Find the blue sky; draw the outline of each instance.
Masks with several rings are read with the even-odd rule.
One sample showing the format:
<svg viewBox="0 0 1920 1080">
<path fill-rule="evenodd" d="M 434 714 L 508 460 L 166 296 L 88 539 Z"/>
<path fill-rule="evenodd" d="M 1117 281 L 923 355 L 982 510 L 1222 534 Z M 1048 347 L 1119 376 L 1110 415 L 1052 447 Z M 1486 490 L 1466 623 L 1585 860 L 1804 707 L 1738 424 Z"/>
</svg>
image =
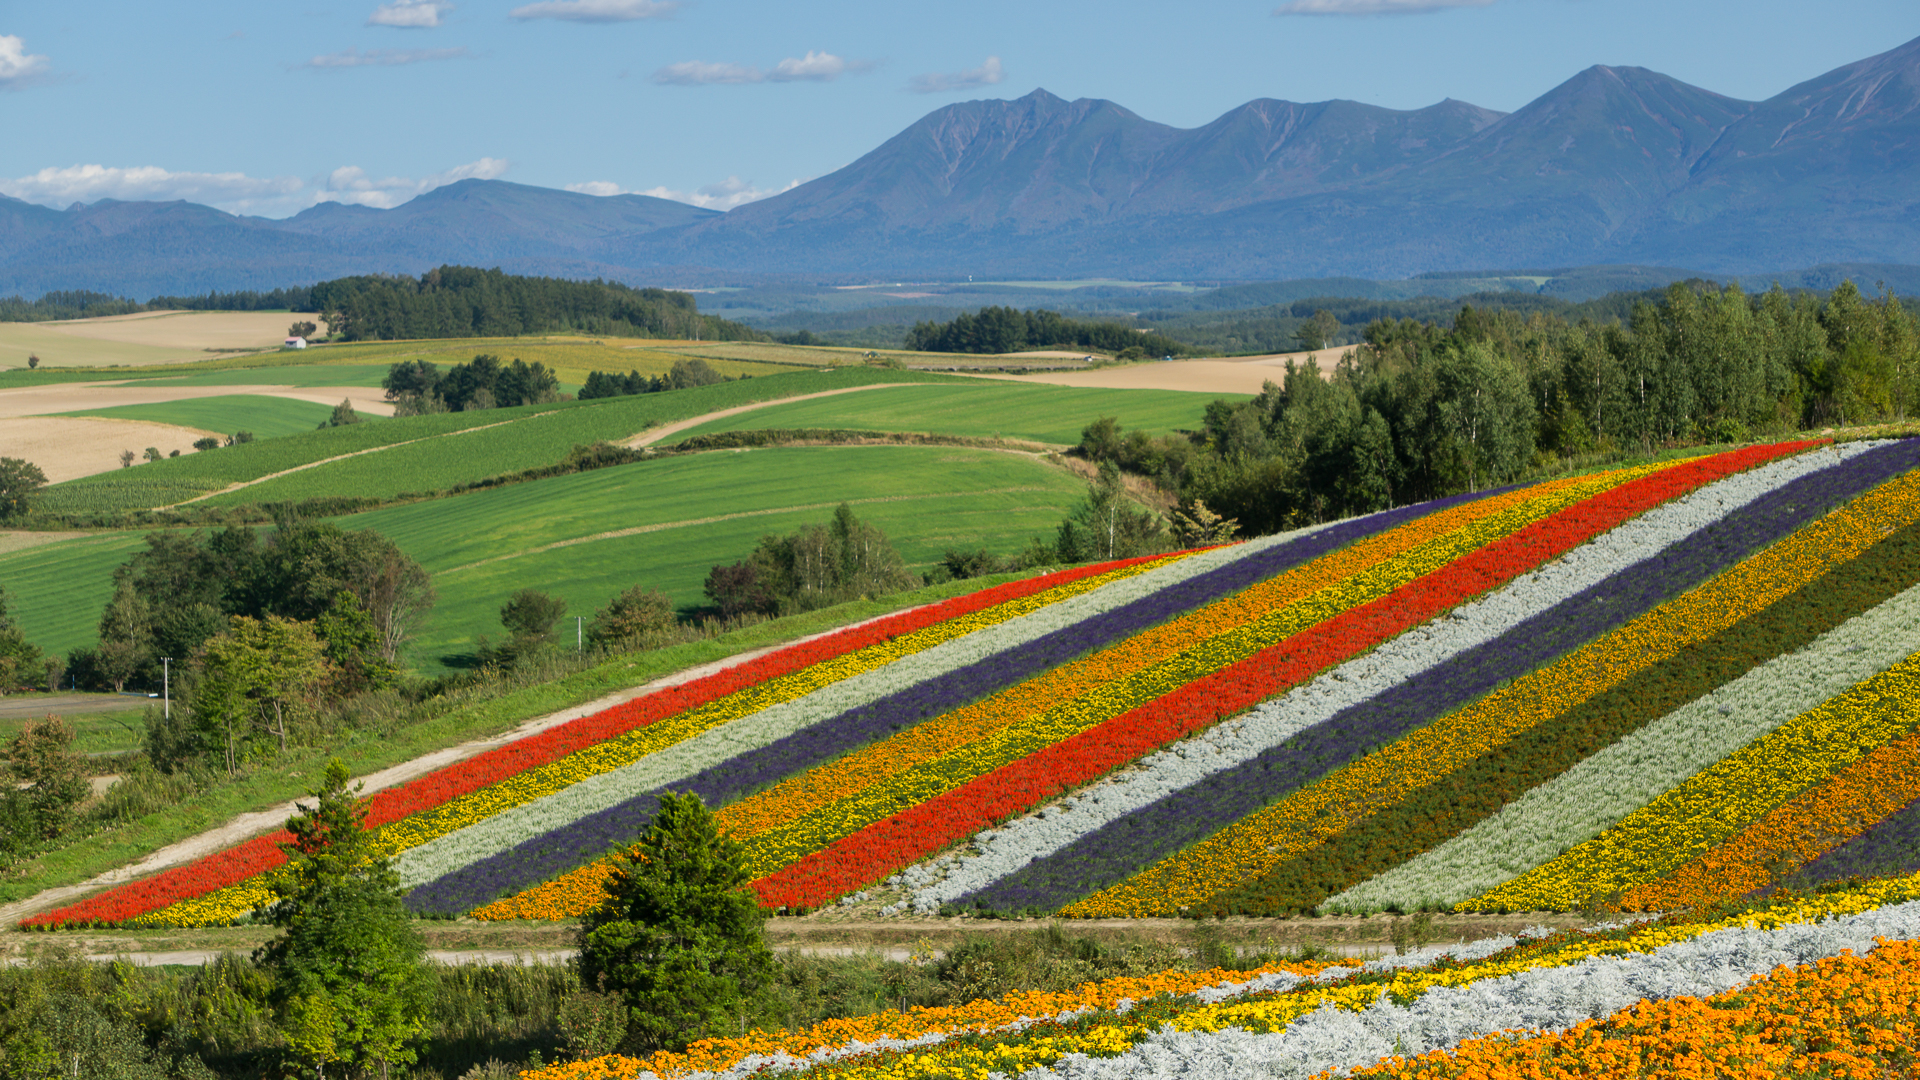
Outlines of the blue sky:
<svg viewBox="0 0 1920 1080">
<path fill-rule="evenodd" d="M 813 0 L 803 3 L 744 0 L 200 0 L 192 5 L 99 0 L 0 0 L 0 192 L 57 207 L 102 198 L 188 200 L 278 218 L 328 199 L 392 207 L 434 186 L 471 175 L 599 194 L 637 191 L 725 209 L 847 165 L 926 113 L 961 99 L 1020 96 L 1040 86 L 1065 98 L 1106 97 L 1151 120 L 1192 128 L 1254 97 L 1352 100 L 1412 109 L 1449 97 L 1511 111 L 1592 64 L 1645 66 L 1718 93 L 1752 100 L 1920 36 L 1920 7 L 1911 0 L 1204 0 L 1094 4 L 1015 0 Z"/>
</svg>

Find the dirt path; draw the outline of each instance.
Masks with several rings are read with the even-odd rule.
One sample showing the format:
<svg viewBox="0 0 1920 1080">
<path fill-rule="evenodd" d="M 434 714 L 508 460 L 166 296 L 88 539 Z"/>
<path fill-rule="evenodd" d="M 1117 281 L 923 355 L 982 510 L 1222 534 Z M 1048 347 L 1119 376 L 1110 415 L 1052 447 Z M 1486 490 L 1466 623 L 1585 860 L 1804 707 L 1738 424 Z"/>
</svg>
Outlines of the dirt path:
<svg viewBox="0 0 1920 1080">
<path fill-rule="evenodd" d="M 48 715 L 75 715 L 139 709 L 156 702 L 152 699 L 119 695 L 89 694 L 52 694 L 23 697 L 0 697 L 0 719 L 17 719 L 42 717 Z"/>
<path fill-rule="evenodd" d="M 160 509 L 187 505 L 220 495 L 254 486 L 287 475 L 354 457 L 386 451 L 432 439 L 463 435 L 530 420 L 551 414 L 544 412 L 536 414 L 422 438 L 399 442 L 334 456 L 265 475 L 248 481 L 235 482 L 220 490 L 204 494 Z"/>
<path fill-rule="evenodd" d="M 670 436 L 715 420 L 751 411 L 789 403 L 877 389 L 929 385 L 922 383 L 902 383 L 898 384 L 876 384 L 825 391 L 753 403 L 714 412 L 653 428 L 623 441 L 621 445 L 636 449 L 652 445 Z"/>
<path fill-rule="evenodd" d="M 751 660 L 772 651 L 862 625 L 875 620 L 865 620 L 787 642 L 745 651 L 717 661 L 691 667 L 565 710 L 531 719 L 500 735 L 461 743 L 359 778 L 368 793 L 396 785 L 493 748 L 606 709 L 661 688 L 680 684 Z M 53 888 L 0 908 L 0 927 L 12 926 L 28 915 L 71 902 L 98 889 L 120 884 L 203 857 L 280 827 L 295 810 L 294 800 L 267 809 L 240 814 L 223 825 L 159 849 L 135 863 L 108 871 L 79 884 Z M 901 612 L 892 612 L 874 619 L 891 617 Z"/>
</svg>

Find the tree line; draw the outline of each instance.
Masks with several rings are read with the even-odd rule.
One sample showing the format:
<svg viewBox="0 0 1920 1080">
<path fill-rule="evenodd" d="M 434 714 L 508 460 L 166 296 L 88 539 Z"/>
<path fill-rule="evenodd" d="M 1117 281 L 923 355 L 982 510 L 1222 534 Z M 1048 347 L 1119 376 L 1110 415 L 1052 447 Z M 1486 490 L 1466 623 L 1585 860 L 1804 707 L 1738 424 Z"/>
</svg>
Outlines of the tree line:
<svg viewBox="0 0 1920 1080">
<path fill-rule="evenodd" d="M 907 334 L 905 348 L 914 351 L 994 354 L 1063 346 L 1094 350 L 1124 359 L 1141 359 L 1153 356 L 1183 355 L 1191 350 L 1186 344 L 1157 332 L 1141 331 L 1125 323 L 1106 321 L 1078 321 L 1049 310 L 1027 310 L 991 305 L 975 313 L 962 313 L 946 323 L 916 322 Z"/>
<path fill-rule="evenodd" d="M 332 338 L 345 341 L 510 336 L 563 332 L 611 336 L 717 340 L 761 340 L 765 336 L 741 324 L 699 313 L 691 294 L 654 288 L 639 289 L 599 279 L 586 282 L 505 274 L 501 271 L 448 265 L 414 278 L 403 275 L 362 275 L 331 280 L 310 287 L 311 304 L 327 324 Z"/>
<path fill-rule="evenodd" d="M 394 403 L 396 417 L 552 403 L 561 400 L 557 375 L 539 362 L 529 365 L 517 358 L 505 365 L 494 354 L 479 354 L 469 363 L 456 364 L 444 372 L 428 360 L 414 360 L 393 364 L 382 381 L 386 399 Z"/>
<path fill-rule="evenodd" d="M 1184 437 L 1153 438 L 1103 418 L 1083 433 L 1082 454 L 1153 479 L 1173 499 L 1204 504 L 1257 534 L 1513 481 L 1561 462 L 1908 417 L 1920 395 L 1920 322 L 1891 293 L 1870 299 L 1846 282 L 1825 299 L 1775 289 L 1758 296 L 1702 283 L 1678 283 L 1653 302 L 1636 302 L 1623 322 L 1569 321 L 1554 314 L 1461 307 L 1450 323 L 1382 318 L 1367 324 L 1360 343 L 1330 371 L 1295 364 L 1251 401 L 1216 400 L 1207 407 L 1203 429 Z"/>
<path fill-rule="evenodd" d="M 238 311 L 283 310 L 312 311 L 309 287 L 297 286 L 264 291 L 245 290 L 228 293 L 210 292 L 202 296 L 157 296 L 143 303 L 129 298 L 88 290 L 54 290 L 29 301 L 18 295 L 0 298 L 0 322 L 29 322 L 91 318 L 165 310 Z"/>
</svg>

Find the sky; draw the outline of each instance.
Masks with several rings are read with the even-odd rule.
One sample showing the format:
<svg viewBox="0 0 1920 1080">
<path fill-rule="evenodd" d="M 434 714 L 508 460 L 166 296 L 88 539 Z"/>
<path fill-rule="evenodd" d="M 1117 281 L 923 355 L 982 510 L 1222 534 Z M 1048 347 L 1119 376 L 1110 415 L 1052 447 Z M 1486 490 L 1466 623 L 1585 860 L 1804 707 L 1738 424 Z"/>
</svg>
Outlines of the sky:
<svg viewBox="0 0 1920 1080">
<path fill-rule="evenodd" d="M 1019 97 L 1039 87 L 1065 98 L 1107 98 L 1152 121 L 1194 128 L 1255 97 L 1307 102 L 1343 98 L 1408 110 L 1451 97 L 1510 112 L 1592 65 L 1643 66 L 1717 93 L 1753 101 L 1920 36 L 1920 5 L 1908 0 L 1144 0 L 1100 4 L 1038 0 L 788 0 L 197 0 L 192 5 L 111 0 L 0 0 L 0 193 L 58 208 L 104 199 L 187 199 L 237 213 L 283 218 L 326 200 L 389 208 L 440 185 L 473 176 L 602 195 L 641 193 L 726 210 L 844 167 L 931 111 L 963 100 Z"/>
</svg>

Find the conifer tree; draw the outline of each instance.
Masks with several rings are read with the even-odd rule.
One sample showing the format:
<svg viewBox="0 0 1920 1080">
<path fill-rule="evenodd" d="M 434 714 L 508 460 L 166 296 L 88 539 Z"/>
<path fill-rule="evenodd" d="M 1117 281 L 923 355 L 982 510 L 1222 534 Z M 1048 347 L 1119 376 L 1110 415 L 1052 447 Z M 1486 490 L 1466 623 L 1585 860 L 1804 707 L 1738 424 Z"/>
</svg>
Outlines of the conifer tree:
<svg viewBox="0 0 1920 1080">
<path fill-rule="evenodd" d="M 750 1003 L 770 984 L 775 964 L 762 936 L 764 916 L 742 863 L 740 844 L 723 834 L 698 795 L 667 793 L 659 795 L 660 804 L 647 835 L 616 864 L 600 907 L 583 918 L 578 936 L 582 981 L 587 987 L 622 998 L 628 1007 L 627 1047 L 633 1050 L 680 1049 L 701 1038 L 738 1032 Z"/>
</svg>

